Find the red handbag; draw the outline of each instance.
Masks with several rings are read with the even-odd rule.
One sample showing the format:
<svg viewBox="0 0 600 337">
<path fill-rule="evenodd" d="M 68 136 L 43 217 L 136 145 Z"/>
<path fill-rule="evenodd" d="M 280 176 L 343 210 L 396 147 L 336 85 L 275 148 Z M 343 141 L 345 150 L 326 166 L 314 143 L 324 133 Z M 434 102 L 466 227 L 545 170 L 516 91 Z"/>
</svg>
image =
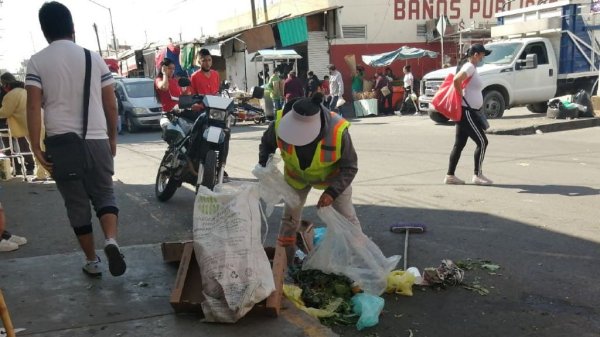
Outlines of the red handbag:
<svg viewBox="0 0 600 337">
<path fill-rule="evenodd" d="M 454 73 L 449 73 L 436 93 L 431 103 L 436 110 L 451 120 L 459 122 L 462 116 L 462 98 L 455 89 L 453 84 L 454 78 Z M 470 76 L 466 81 L 463 82 L 463 89 L 467 85 L 471 78 Z"/>
</svg>

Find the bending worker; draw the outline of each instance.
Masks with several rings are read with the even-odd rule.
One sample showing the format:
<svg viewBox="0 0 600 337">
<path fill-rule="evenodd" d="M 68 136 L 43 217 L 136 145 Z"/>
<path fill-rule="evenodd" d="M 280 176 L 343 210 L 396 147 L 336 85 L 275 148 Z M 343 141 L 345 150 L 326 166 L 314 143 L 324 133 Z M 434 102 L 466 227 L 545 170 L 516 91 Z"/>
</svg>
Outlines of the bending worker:
<svg viewBox="0 0 600 337">
<path fill-rule="evenodd" d="M 299 196 L 300 205 L 294 208 L 286 203 L 281 223 L 278 242 L 286 248 L 288 264 L 292 263 L 296 250 L 296 234 L 300 226 L 302 210 L 309 192 L 312 187 L 323 190 L 316 207 L 326 207 L 330 205 L 353 224 L 360 227 L 352 201 L 352 191 L 351 184 L 358 170 L 357 157 L 348 129 L 350 123 L 336 113 L 330 111 L 322 104 L 323 96 L 320 92 L 309 98 L 295 99 L 285 104 L 283 110 L 278 111 L 276 118 L 263 134 L 259 150 L 259 164 L 265 167 L 270 155 L 279 148 L 284 164 L 284 176 L 286 181 Z"/>
</svg>

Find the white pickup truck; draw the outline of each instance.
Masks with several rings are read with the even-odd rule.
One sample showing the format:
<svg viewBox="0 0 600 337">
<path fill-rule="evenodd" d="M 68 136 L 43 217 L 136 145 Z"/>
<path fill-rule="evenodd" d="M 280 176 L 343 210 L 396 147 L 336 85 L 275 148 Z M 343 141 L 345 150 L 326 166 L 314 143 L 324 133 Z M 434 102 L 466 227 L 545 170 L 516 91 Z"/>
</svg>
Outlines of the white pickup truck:
<svg viewBox="0 0 600 337">
<path fill-rule="evenodd" d="M 547 109 L 547 101 L 554 97 L 575 93 L 582 88 L 591 94 L 595 93 L 600 65 L 599 43 L 594 36 L 594 28 L 587 24 L 590 2 L 579 0 L 563 0 L 547 4 L 542 4 L 496 14 L 499 25 L 492 27 L 491 34 L 494 41 L 484 46 L 493 52 L 485 58 L 478 68 L 484 87 L 483 93 L 484 101 L 482 109 L 489 118 L 501 118 L 506 108 L 526 105 L 531 112 L 544 113 Z M 456 66 L 430 72 L 421 79 L 421 93 L 419 104 L 421 110 L 427 111 L 431 119 L 437 122 L 447 122 L 447 118 L 436 111 L 430 103 L 439 86 L 448 74 L 456 71 Z"/>
</svg>

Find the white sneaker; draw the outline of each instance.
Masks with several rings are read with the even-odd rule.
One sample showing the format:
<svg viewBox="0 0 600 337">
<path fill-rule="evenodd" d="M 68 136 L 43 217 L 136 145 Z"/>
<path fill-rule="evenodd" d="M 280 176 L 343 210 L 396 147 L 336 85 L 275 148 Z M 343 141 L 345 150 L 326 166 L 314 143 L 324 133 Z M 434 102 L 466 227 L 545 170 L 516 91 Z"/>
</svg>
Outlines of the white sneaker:
<svg viewBox="0 0 600 337">
<path fill-rule="evenodd" d="M 461 185 L 465 184 L 465 182 L 454 175 L 446 175 L 445 179 L 444 180 L 444 184 L 457 185 Z"/>
<path fill-rule="evenodd" d="M 86 263 L 82 268 L 83 272 L 90 276 L 95 277 L 99 277 L 102 275 L 101 268 L 101 261 L 99 257 L 97 256 L 95 261 L 86 261 Z"/>
<path fill-rule="evenodd" d="M 472 182 L 477 185 L 492 185 L 493 183 L 493 181 L 489 179 L 482 174 L 478 175 L 473 175 Z"/>
<path fill-rule="evenodd" d="M 17 250 L 19 247 L 19 245 L 15 243 L 5 239 L 1 239 L 0 242 L 0 252 L 5 252 Z"/>
<path fill-rule="evenodd" d="M 12 234 L 8 240 L 9 241 L 15 243 L 19 246 L 26 244 L 28 242 L 26 238 Z"/>
</svg>

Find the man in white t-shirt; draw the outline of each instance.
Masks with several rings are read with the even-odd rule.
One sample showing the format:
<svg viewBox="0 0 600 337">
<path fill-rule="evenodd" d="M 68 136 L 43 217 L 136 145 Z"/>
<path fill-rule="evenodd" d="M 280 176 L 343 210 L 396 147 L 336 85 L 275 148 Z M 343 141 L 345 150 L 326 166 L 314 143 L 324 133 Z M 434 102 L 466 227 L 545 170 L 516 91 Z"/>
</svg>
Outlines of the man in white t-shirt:
<svg viewBox="0 0 600 337">
<path fill-rule="evenodd" d="M 337 70 L 335 65 L 331 64 L 328 67 L 330 75 L 329 80 L 329 85 L 331 100 L 329 106 L 329 110 L 339 112 L 337 105 L 339 99 L 344 93 L 344 85 L 341 73 Z"/>
<path fill-rule="evenodd" d="M 96 256 L 92 227 L 90 201 L 100 222 L 105 238 L 105 252 L 107 256 L 111 274 L 115 276 L 122 275 L 126 269 L 126 265 L 116 241 L 118 215 L 119 211 L 114 194 L 112 176 L 114 172 L 114 163 L 113 158 L 116 154 L 117 110 L 113 85 L 114 80 L 106 64 L 97 53 L 91 52 L 91 75 L 87 132 L 85 138 L 87 149 L 87 162 L 92 163 L 79 180 L 63 180 L 55 179 L 57 187 L 63 197 L 69 220 L 75 234 L 86 257 L 83 271 L 90 276 L 100 276 L 102 272 L 101 260 Z M 83 104 L 85 71 L 86 66 L 84 49 L 74 43 L 74 28 L 72 16 L 68 8 L 57 2 L 47 2 L 39 9 L 39 19 L 42 30 L 49 46 L 32 56 L 28 64 L 25 85 L 27 92 L 27 117 L 32 150 L 38 160 L 51 174 L 53 166 L 40 147 L 40 130 L 42 122 L 41 108 L 44 108 L 44 122 L 47 137 L 74 132 L 83 138 Z"/>
</svg>

